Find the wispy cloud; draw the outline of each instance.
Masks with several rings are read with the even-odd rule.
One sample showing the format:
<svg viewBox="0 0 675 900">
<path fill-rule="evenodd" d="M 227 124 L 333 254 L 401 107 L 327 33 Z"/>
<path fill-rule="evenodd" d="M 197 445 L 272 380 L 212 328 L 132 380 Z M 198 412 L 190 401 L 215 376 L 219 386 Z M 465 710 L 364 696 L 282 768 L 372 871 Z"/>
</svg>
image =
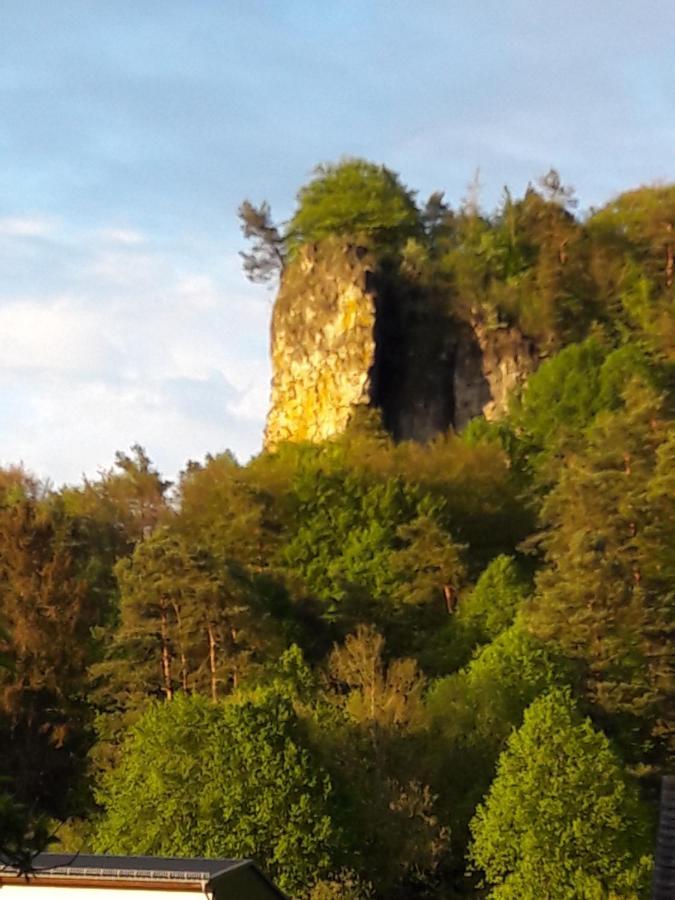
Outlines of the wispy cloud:
<svg viewBox="0 0 675 900">
<path fill-rule="evenodd" d="M 55 220 L 49 217 L 29 216 L 10 216 L 6 217 L 0 217 L 0 237 L 17 238 L 26 238 L 47 237 L 53 234 L 57 228 L 57 224 Z"/>
<path fill-rule="evenodd" d="M 165 472 L 173 474 L 189 459 L 228 448 L 245 458 L 259 448 L 269 380 L 266 352 L 269 304 L 242 279 L 237 256 L 226 257 L 208 274 L 180 264 L 143 235 L 111 227 L 87 232 L 70 227 L 61 240 L 52 233 L 60 254 L 61 290 L 55 293 L 49 282 L 35 285 L 33 294 L 15 293 L 6 284 L 0 295 L 0 424 L 3 432 L 2 459 L 4 463 L 21 460 L 40 474 L 60 481 L 78 479 L 83 471 L 90 475 L 111 462 L 115 451 L 137 441 L 144 444 Z M 0 242 L 0 265 L 7 249 Z M 40 240 L 41 236 L 24 234 L 25 240 Z"/>
<path fill-rule="evenodd" d="M 128 228 L 102 228 L 97 233 L 101 240 L 113 244 L 117 244 L 134 247 L 144 243 L 145 237 L 140 231 Z"/>
</svg>

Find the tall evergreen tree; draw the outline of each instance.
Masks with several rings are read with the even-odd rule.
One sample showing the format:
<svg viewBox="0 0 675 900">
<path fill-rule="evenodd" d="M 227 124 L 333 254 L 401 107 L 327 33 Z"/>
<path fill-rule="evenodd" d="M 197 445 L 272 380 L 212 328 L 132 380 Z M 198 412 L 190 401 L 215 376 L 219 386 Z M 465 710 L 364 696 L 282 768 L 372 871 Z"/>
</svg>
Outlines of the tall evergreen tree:
<svg viewBox="0 0 675 900">
<path fill-rule="evenodd" d="M 76 523 L 64 516 L 57 503 L 25 496 L 5 497 L 5 504 L 0 507 L 0 621 L 3 627 L 0 648 L 7 666 L 0 668 L 0 757 L 11 778 L 12 793 L 29 808 L 62 818 L 79 805 L 78 796 L 90 735 L 91 711 L 87 696 L 87 669 L 93 654 L 92 627 L 100 623 L 105 612 L 97 606 L 95 593 L 80 573 L 87 548 L 80 541 Z"/>
<path fill-rule="evenodd" d="M 673 639 L 672 587 L 654 565 L 655 558 L 667 556 L 675 536 L 675 524 L 668 503 L 664 508 L 659 468 L 669 456 L 671 425 L 664 419 L 659 400 L 652 390 L 635 381 L 626 391 L 624 409 L 600 415 L 589 430 L 587 447 L 569 456 L 557 483 L 544 502 L 542 516 L 545 529 L 541 539 L 546 563 L 538 578 L 538 589 L 531 613 L 531 624 L 543 639 L 554 639 L 567 653 L 583 662 L 587 669 L 586 688 L 591 702 L 606 715 L 629 716 L 645 738 L 645 728 L 664 737 L 664 722 L 673 722 L 673 687 L 672 664 L 663 652 Z"/>
</svg>

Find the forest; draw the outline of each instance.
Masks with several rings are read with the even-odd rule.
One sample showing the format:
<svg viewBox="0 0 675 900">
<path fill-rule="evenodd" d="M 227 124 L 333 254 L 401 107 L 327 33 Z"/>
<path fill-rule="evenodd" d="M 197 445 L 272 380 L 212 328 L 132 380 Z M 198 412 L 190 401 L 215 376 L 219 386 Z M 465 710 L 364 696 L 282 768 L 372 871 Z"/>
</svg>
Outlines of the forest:
<svg viewBox="0 0 675 900">
<path fill-rule="evenodd" d="M 0 469 L 0 857 L 25 862 L 49 842 L 58 851 L 254 858 L 289 897 L 319 900 L 487 897 L 502 900 L 641 898 L 649 895 L 660 778 L 672 770 L 675 730 L 672 638 L 675 585 L 675 185 L 630 189 L 602 208 L 579 213 L 574 194 L 553 170 L 515 198 L 506 188 L 497 210 L 485 212 L 474 187 L 454 209 L 439 191 L 423 203 L 388 168 L 350 158 L 319 168 L 298 194 L 296 211 L 288 223 L 274 224 L 268 205 L 241 204 L 242 229 L 252 243 L 243 268 L 259 282 L 280 277 L 301 246 L 337 234 L 369 246 L 388 273 L 457 319 L 479 316 L 489 329 L 515 325 L 538 345 L 543 361 L 497 422 L 479 418 L 426 444 L 392 440 L 374 409 L 357 411 L 345 433 L 321 444 L 287 443 L 241 464 L 227 450 L 187 463 L 174 484 L 166 480 L 140 445 L 121 452 L 99 477 L 56 489 L 18 466 Z"/>
</svg>

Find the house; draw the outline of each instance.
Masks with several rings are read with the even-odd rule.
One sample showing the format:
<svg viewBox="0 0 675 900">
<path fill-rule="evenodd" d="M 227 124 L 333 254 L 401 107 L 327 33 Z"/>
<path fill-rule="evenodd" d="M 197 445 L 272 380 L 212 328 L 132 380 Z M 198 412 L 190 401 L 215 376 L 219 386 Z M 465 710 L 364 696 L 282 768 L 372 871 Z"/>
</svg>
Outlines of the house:
<svg viewBox="0 0 675 900">
<path fill-rule="evenodd" d="M 173 858 L 43 853 L 35 858 L 32 872 L 26 877 L 10 867 L 0 868 L 0 900 L 122 900 L 163 900 L 170 897 L 175 900 L 189 900 L 189 896 L 205 896 L 211 900 L 278 900 L 284 896 L 257 868 L 251 860 L 188 858 Z"/>
</svg>

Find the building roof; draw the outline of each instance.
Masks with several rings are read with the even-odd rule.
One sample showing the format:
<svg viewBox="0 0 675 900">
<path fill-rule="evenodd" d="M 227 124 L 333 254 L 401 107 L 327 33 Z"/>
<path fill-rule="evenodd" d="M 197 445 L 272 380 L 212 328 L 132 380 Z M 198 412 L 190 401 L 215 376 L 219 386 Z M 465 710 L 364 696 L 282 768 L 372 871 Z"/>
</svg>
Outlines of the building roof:
<svg viewBox="0 0 675 900">
<path fill-rule="evenodd" d="M 248 860 L 193 858 L 168 858 L 144 856 L 127 856 L 43 853 L 35 857 L 33 864 L 34 874 L 54 874 L 94 877 L 98 876 L 109 877 L 113 875 L 120 877 L 165 880 L 208 881 L 220 874 L 249 862 Z"/>
<path fill-rule="evenodd" d="M 242 893 L 236 895 L 253 899 L 284 896 L 257 868 L 252 860 L 193 858 L 165 858 L 161 857 L 42 853 L 35 857 L 32 871 L 27 878 L 32 881 L 76 884 L 80 881 L 105 886 L 118 882 L 141 884 L 146 888 L 153 884 L 157 887 L 166 886 L 215 890 L 222 884 L 227 885 L 228 892 L 236 886 Z M 21 874 L 9 867 L 0 870 L 0 882 L 4 877 L 19 878 Z"/>
</svg>

